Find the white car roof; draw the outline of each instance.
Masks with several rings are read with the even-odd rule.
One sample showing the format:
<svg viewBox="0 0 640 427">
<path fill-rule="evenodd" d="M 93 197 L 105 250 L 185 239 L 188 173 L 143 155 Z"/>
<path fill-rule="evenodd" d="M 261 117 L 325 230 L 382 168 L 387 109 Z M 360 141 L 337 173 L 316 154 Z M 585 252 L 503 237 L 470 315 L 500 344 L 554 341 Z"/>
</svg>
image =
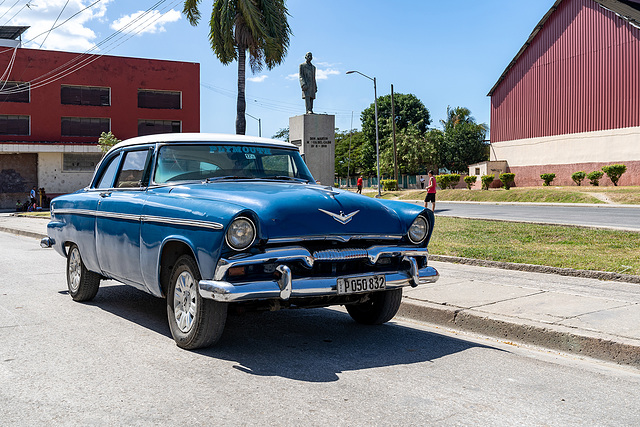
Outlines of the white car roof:
<svg viewBox="0 0 640 427">
<path fill-rule="evenodd" d="M 111 150 L 123 147 L 137 145 L 155 143 L 190 142 L 205 142 L 242 143 L 255 143 L 263 145 L 279 146 L 285 148 L 297 148 L 295 145 L 288 142 L 266 138 L 250 136 L 230 134 L 206 133 L 166 133 L 164 134 L 158 134 L 136 137 L 125 140 L 115 145 Z"/>
</svg>

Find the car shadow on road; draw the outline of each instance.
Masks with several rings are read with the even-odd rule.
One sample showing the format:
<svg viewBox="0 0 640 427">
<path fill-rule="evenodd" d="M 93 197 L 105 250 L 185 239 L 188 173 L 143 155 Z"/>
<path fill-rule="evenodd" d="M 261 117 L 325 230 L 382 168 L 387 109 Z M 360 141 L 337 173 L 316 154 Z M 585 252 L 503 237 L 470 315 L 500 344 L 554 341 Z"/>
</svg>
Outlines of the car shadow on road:
<svg viewBox="0 0 640 427">
<path fill-rule="evenodd" d="M 403 326 L 392 321 L 384 325 L 370 326 L 357 324 L 341 309 L 313 309 L 285 310 L 274 312 L 229 314 L 222 339 L 213 347 L 193 352 L 200 355 L 234 362 L 233 368 L 248 374 L 262 376 L 276 376 L 305 382 L 329 382 L 339 380 L 339 374 L 343 372 L 435 361 L 460 352 L 479 349 L 497 351 L 504 351 L 497 348 L 414 328 Z M 124 285 L 103 287 L 91 304 L 95 306 L 171 339 L 166 317 L 165 301 Z"/>
</svg>

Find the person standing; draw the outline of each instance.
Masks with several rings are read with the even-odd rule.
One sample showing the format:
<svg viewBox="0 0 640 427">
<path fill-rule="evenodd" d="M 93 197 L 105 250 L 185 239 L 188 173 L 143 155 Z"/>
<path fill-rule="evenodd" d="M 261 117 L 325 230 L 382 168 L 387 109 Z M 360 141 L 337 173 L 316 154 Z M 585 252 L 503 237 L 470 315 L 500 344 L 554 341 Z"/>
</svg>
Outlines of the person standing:
<svg viewBox="0 0 640 427">
<path fill-rule="evenodd" d="M 420 176 L 420 181 L 421 189 L 424 189 L 425 180 L 424 176 Z"/>
<path fill-rule="evenodd" d="M 33 186 L 32 190 L 30 192 L 30 204 L 32 205 L 36 203 L 37 203 L 36 194 L 36 186 Z"/>
<path fill-rule="evenodd" d="M 363 178 L 361 175 L 357 180 L 357 193 L 362 194 L 363 182 Z"/>
<path fill-rule="evenodd" d="M 306 114 L 313 114 L 313 102 L 316 96 L 317 89 L 316 82 L 316 67 L 311 63 L 312 57 L 312 52 L 307 52 L 305 56 L 306 63 L 299 64 L 299 79 L 302 91 L 302 98 L 305 99 L 305 104 Z"/>
<path fill-rule="evenodd" d="M 436 192 L 436 180 L 434 174 L 431 169 L 428 173 L 429 179 L 427 189 L 427 194 L 425 200 L 424 207 L 428 209 L 428 204 L 430 201 L 432 205 L 431 210 L 435 212 Z"/>
</svg>

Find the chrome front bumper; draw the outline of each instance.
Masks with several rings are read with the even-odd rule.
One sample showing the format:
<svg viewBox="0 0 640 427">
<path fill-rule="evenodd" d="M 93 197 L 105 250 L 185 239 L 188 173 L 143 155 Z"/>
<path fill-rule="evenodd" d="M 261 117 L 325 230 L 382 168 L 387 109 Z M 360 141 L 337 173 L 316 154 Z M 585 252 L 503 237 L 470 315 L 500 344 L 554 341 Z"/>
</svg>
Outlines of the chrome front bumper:
<svg viewBox="0 0 640 427">
<path fill-rule="evenodd" d="M 305 277 L 295 278 L 284 262 L 301 262 L 308 267 L 312 267 L 315 262 L 336 262 L 362 258 L 373 265 L 385 257 L 402 257 L 402 261 L 408 263 L 409 270 L 385 273 L 386 281 L 386 289 L 394 289 L 407 286 L 415 286 L 436 282 L 440 275 L 434 267 L 426 267 L 419 269 L 415 257 L 428 257 L 428 251 L 424 248 L 409 248 L 376 246 L 361 252 L 345 251 L 323 251 L 312 253 L 301 247 L 294 247 L 273 249 L 257 255 L 246 255 L 220 260 L 213 280 L 201 280 L 198 285 L 201 297 L 221 302 L 233 302 L 272 299 L 287 300 L 291 298 L 333 296 L 337 295 L 337 277 Z M 280 279 L 274 280 L 231 284 L 223 279 L 230 267 L 277 263 L 276 269 L 280 274 Z M 357 277 L 363 274 L 339 276 L 340 277 Z"/>
</svg>

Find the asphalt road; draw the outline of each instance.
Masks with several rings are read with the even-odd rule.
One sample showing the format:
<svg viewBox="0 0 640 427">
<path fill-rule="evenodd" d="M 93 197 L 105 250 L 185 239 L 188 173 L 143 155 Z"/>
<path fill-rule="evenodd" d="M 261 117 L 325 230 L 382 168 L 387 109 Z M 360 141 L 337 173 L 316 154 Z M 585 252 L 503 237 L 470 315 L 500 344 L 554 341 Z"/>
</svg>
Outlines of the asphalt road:
<svg viewBox="0 0 640 427">
<path fill-rule="evenodd" d="M 640 371 L 442 330 L 400 319 L 379 327 L 356 325 L 343 310 L 317 309 L 231 316 L 219 346 L 192 353 L 175 347 L 167 326 L 164 301 L 115 282 L 104 282 L 93 303 L 74 303 L 67 294 L 64 276 L 65 260 L 52 250 L 39 248 L 36 239 L 0 233 L 0 418 L 2 425 L 319 425 L 488 425 L 637 425 L 640 420 Z"/>
<path fill-rule="evenodd" d="M 640 231 L 640 208 L 636 207 L 586 206 L 567 205 L 563 206 L 553 205 L 536 205 L 473 203 L 462 203 L 436 202 L 436 215 L 447 216 L 455 216 L 472 218 L 493 219 L 561 224 L 580 225 L 599 227 L 616 228 Z"/>
</svg>

